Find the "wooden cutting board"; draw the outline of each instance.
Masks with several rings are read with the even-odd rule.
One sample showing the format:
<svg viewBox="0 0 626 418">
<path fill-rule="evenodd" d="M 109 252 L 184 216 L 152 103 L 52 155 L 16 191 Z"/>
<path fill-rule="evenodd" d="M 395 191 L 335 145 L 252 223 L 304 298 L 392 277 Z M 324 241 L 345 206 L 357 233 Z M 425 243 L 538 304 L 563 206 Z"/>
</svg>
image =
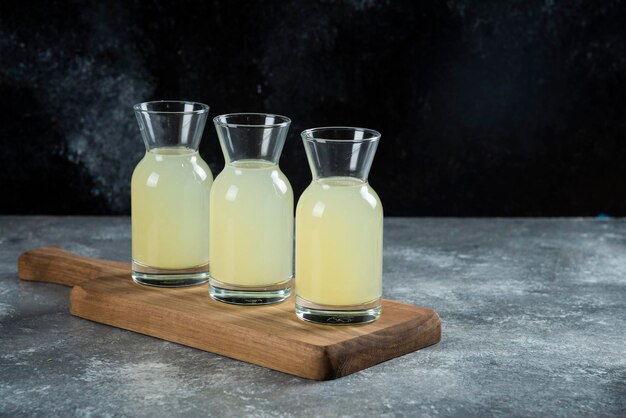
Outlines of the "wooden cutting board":
<svg viewBox="0 0 626 418">
<path fill-rule="evenodd" d="M 214 301 L 208 296 L 207 285 L 174 289 L 154 288 L 135 284 L 130 277 L 130 264 L 80 256 L 52 246 L 26 252 L 19 257 L 18 274 L 21 279 L 57 283 L 73 287 L 70 298 L 70 312 L 76 316 L 170 341 L 310 379 L 323 380 L 338 378 L 439 342 L 441 338 L 441 320 L 434 310 L 389 300 L 382 300 L 383 312 L 379 321 L 366 325 L 337 327 L 317 325 L 301 321 L 295 316 L 293 296 L 281 304 L 257 307 L 228 305 Z"/>
</svg>

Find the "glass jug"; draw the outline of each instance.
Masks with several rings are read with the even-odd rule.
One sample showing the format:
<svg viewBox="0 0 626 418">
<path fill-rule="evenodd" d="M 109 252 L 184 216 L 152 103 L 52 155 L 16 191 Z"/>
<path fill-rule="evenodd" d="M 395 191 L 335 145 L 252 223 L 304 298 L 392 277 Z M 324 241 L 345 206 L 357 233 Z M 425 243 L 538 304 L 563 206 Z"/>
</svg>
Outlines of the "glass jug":
<svg viewBox="0 0 626 418">
<path fill-rule="evenodd" d="M 370 129 L 341 127 L 306 129 L 302 136 L 313 180 L 299 199 L 296 212 L 296 314 L 303 320 L 324 324 L 347 325 L 367 323 L 378 319 L 381 313 L 383 238 L 383 209 L 379 198 L 368 182 L 368 175 L 380 137 L 379 133 Z"/>
<path fill-rule="evenodd" d="M 209 291 L 212 298 L 222 302 L 249 305 L 262 305 L 280 302 L 290 296 L 293 276 L 293 192 L 289 182 L 278 166 L 278 162 L 291 121 L 283 116 L 266 114 L 240 113 L 216 116 L 214 122 L 225 159 L 225 168 L 216 178 L 211 192 L 210 229 L 210 270 Z"/>
<path fill-rule="evenodd" d="M 132 277 L 135 282 L 146 285 L 164 287 L 175 287 L 195 285 L 205 283 L 208 279 L 209 247 L 209 196 L 213 179 L 210 169 L 197 152 L 210 107 L 202 103 L 174 101 L 155 101 L 135 105 L 134 109 L 146 148 L 146 154 L 134 170 L 131 183 L 132 237 Z"/>
</svg>

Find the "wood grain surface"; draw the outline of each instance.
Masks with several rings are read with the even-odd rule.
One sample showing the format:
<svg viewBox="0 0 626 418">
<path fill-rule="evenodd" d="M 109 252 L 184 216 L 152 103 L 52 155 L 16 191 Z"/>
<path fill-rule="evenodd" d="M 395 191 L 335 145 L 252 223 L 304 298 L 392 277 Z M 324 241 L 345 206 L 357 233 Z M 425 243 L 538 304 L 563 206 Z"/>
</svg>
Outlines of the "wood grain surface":
<svg viewBox="0 0 626 418">
<path fill-rule="evenodd" d="M 338 327 L 317 325 L 301 321 L 295 316 L 293 296 L 281 304 L 255 307 L 223 304 L 209 299 L 207 285 L 186 288 L 166 289 L 143 286 L 134 283 L 130 278 L 130 264 L 80 256 L 54 247 L 45 247 L 21 254 L 18 263 L 18 274 L 21 279 L 55 283 L 72 286 L 70 310 L 72 314 L 87 319 L 159 338 L 310 379 L 323 380 L 338 378 L 439 342 L 441 338 L 441 320 L 434 310 L 389 300 L 382 300 L 383 312 L 379 320 L 368 325 Z"/>
</svg>

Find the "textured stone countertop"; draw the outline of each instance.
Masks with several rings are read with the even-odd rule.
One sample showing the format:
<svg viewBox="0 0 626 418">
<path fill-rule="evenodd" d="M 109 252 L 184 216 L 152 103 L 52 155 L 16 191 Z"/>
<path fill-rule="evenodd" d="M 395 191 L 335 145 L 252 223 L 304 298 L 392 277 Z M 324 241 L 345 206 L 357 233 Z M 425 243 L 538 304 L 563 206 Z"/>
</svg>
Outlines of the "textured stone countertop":
<svg viewBox="0 0 626 418">
<path fill-rule="evenodd" d="M 0 416 L 174 416 L 339 416 L 626 416 L 626 222 L 621 220 L 565 219 L 429 219 L 389 218 L 385 220 L 384 297 L 437 309 L 443 321 L 443 342 L 337 380 L 324 382 L 309 381 L 209 353 L 77 318 L 68 313 L 69 287 L 17 280 L 15 263 L 20 252 L 39 246 L 58 245 L 80 254 L 128 261 L 130 252 L 130 223 L 128 218 L 50 217 L 0 217 Z"/>
</svg>

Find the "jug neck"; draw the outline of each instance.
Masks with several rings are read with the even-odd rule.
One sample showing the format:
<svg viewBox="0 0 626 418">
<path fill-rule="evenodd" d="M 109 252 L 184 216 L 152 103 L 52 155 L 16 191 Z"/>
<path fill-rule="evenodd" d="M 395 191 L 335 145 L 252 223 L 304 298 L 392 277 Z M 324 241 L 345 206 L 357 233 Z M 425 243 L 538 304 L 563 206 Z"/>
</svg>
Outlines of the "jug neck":
<svg viewBox="0 0 626 418">
<path fill-rule="evenodd" d="M 313 178 L 315 180 L 333 177 L 348 177 L 367 181 L 370 170 L 381 135 L 378 131 L 364 128 L 342 127 L 323 127 L 304 130 L 301 134 Z"/>
<path fill-rule="evenodd" d="M 197 151 L 201 140 L 209 109 L 207 105 L 195 102 L 177 101 L 154 101 L 137 104 L 133 107 L 147 151 L 157 148 L 188 149 Z"/>
<path fill-rule="evenodd" d="M 234 162 L 245 160 L 257 160 L 266 161 L 274 164 L 278 164 L 291 121 L 289 118 L 280 115 L 257 113 L 235 113 L 216 116 L 213 120 L 227 166 Z"/>
</svg>

